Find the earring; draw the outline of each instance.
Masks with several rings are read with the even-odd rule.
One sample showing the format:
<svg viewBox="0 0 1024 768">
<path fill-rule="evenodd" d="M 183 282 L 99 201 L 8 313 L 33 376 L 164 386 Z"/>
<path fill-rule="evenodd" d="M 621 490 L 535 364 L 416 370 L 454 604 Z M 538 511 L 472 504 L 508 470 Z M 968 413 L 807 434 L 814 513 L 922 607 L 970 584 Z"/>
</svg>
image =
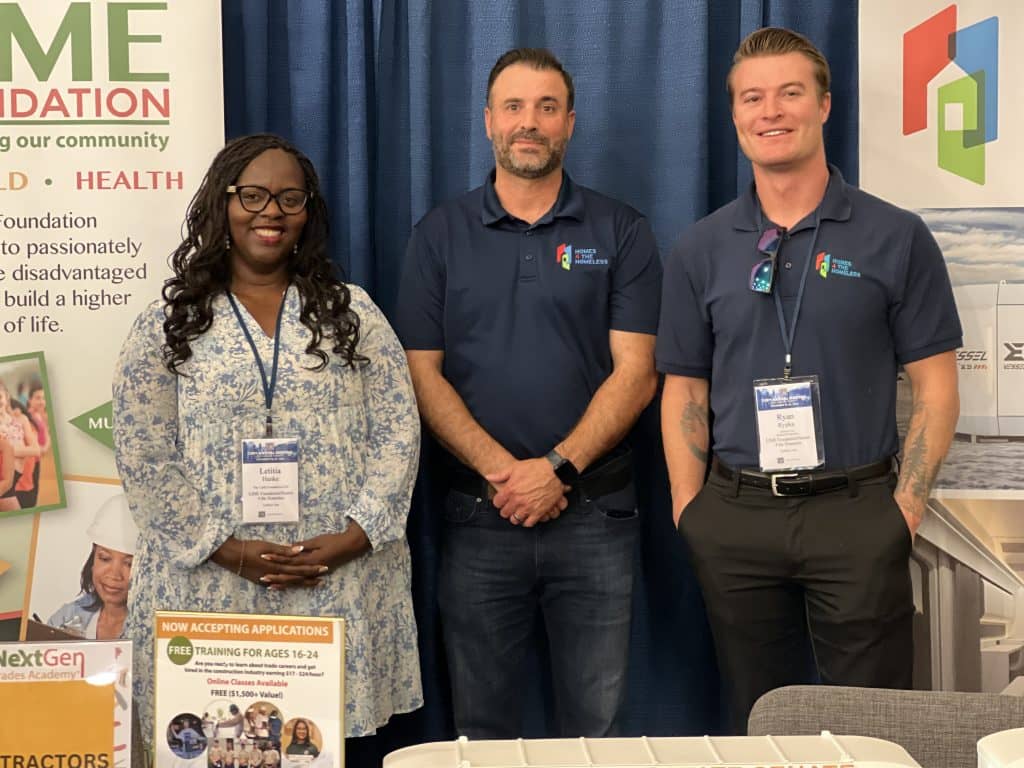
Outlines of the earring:
<svg viewBox="0 0 1024 768">
<path fill-rule="evenodd" d="M 230 251 L 231 249 L 231 240 L 230 235 L 226 235 L 225 237 L 224 248 L 225 251 Z"/>
<path fill-rule="evenodd" d="M 293 254 L 297 256 L 299 253 L 299 244 L 296 242 L 293 247 Z"/>
</svg>

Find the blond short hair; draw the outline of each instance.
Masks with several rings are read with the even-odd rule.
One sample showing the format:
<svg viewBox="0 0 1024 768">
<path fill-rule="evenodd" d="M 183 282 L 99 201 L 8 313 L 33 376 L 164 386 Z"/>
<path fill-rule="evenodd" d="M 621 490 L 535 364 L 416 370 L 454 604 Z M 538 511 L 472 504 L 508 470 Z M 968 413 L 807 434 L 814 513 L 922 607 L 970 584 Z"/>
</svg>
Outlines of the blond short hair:
<svg viewBox="0 0 1024 768">
<path fill-rule="evenodd" d="M 830 91 L 831 77 L 828 62 L 818 48 L 806 37 L 789 29 L 774 27 L 765 27 L 750 33 L 741 43 L 734 55 L 732 66 L 727 77 L 727 88 L 731 103 L 734 97 L 732 82 L 733 72 L 740 62 L 749 58 L 783 55 L 791 53 L 800 53 L 809 59 L 813 65 L 815 78 L 817 84 L 819 100 Z"/>
</svg>

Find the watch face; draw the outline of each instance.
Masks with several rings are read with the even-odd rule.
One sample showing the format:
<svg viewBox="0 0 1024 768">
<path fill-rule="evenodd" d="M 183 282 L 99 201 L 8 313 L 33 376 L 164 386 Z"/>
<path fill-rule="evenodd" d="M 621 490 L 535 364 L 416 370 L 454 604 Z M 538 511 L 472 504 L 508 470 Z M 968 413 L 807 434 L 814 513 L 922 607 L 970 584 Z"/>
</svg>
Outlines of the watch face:
<svg viewBox="0 0 1024 768">
<path fill-rule="evenodd" d="M 579 477 L 578 471 L 568 458 L 563 457 L 553 450 L 545 456 L 552 465 L 556 477 L 566 485 L 573 485 L 578 481 Z"/>
<path fill-rule="evenodd" d="M 576 483 L 578 479 L 578 473 L 574 465 L 567 459 L 563 458 L 555 468 L 555 474 L 562 482 L 568 485 L 572 485 Z"/>
</svg>

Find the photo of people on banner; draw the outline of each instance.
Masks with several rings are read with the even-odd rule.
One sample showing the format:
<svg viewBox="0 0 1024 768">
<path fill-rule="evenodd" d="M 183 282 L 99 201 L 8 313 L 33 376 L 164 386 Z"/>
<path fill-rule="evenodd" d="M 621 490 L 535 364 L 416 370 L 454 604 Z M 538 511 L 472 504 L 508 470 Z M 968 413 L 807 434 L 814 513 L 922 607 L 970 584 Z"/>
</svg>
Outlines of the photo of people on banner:
<svg viewBox="0 0 1024 768">
<path fill-rule="evenodd" d="M 68 481 L 68 508 L 40 517 L 30 607 L 30 618 L 26 623 L 26 639 L 116 639 L 122 637 L 127 608 L 128 590 L 138 531 L 131 516 L 126 498 L 118 485 Z"/>
<path fill-rule="evenodd" d="M 198 731 L 207 751 L 207 768 L 277 768 L 281 766 L 295 768 L 314 764 L 321 753 L 323 741 L 319 727 L 309 718 L 297 717 L 286 720 L 277 706 L 269 701 L 256 701 L 243 710 L 239 705 L 225 700 L 209 702 L 201 717 L 187 713 L 176 716 L 167 726 L 168 746 L 176 756 L 188 759 L 196 757 L 203 750 L 195 751 L 197 742 L 184 730 Z"/>
<path fill-rule="evenodd" d="M 58 456 L 53 439 L 54 431 L 53 417 L 48 407 L 49 395 L 47 391 L 45 366 L 42 352 L 0 357 L 0 516 L 22 513 L 28 510 L 50 509 L 63 506 L 64 496 Z"/>
<path fill-rule="evenodd" d="M 166 731 L 167 742 L 172 752 L 180 758 L 191 759 L 201 756 L 207 748 L 208 741 L 203 732 L 202 721 L 193 713 L 182 713 L 173 718 L 169 724 Z"/>
</svg>

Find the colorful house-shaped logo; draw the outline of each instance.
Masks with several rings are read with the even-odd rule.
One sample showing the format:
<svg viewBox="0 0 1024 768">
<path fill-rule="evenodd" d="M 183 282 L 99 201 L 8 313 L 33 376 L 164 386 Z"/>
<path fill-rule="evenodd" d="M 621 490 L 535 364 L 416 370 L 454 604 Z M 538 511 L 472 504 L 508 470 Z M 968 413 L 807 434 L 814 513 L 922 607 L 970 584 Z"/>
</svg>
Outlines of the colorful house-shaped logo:
<svg viewBox="0 0 1024 768">
<path fill-rule="evenodd" d="M 940 168 L 980 185 L 985 183 L 985 144 L 998 138 L 998 54 L 999 20 L 994 16 L 957 30 L 957 7 L 954 3 L 906 32 L 903 37 L 903 135 L 909 135 L 928 128 L 928 85 L 952 62 L 965 75 L 937 88 L 937 161 Z"/>
<path fill-rule="evenodd" d="M 557 246 L 556 253 L 556 259 L 563 269 L 570 270 L 572 265 L 572 257 L 573 249 L 572 245 L 563 243 Z"/>
</svg>

